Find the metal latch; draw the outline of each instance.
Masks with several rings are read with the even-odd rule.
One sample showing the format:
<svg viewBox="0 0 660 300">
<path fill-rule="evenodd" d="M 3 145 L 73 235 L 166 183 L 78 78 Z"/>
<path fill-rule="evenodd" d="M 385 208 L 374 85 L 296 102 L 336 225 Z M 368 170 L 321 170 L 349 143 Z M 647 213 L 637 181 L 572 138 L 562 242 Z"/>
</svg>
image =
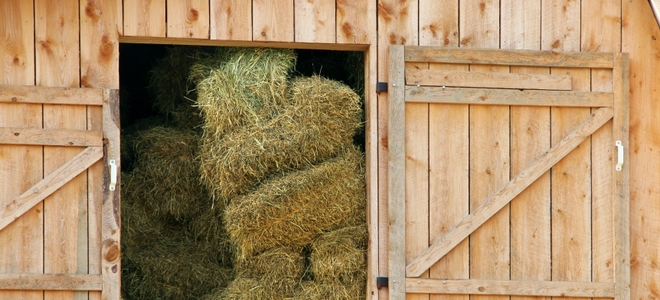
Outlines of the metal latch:
<svg viewBox="0 0 660 300">
<path fill-rule="evenodd" d="M 622 166 L 624 162 L 624 148 L 622 142 L 619 140 L 618 139 L 615 143 L 616 146 L 618 151 L 618 157 L 616 167 L 615 166 L 616 171 L 620 171 L 622 170 Z"/>
<path fill-rule="evenodd" d="M 109 161 L 110 171 L 110 180 L 109 189 L 110 191 L 114 191 L 116 189 L 117 175 L 117 167 L 116 162 L 115 160 L 111 160 Z"/>
</svg>

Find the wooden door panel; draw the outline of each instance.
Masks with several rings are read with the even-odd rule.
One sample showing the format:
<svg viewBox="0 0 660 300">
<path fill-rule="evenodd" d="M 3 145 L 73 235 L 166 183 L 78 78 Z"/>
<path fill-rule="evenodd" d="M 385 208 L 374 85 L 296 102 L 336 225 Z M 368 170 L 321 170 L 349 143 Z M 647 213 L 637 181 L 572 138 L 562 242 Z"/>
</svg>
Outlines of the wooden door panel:
<svg viewBox="0 0 660 300">
<path fill-rule="evenodd" d="M 611 53 L 561 53 L 538 51 L 471 50 L 408 46 L 392 46 L 390 56 L 389 176 L 390 250 L 390 296 L 400 300 L 407 294 L 447 294 L 586 297 L 627 299 L 629 276 L 627 221 L 627 169 L 615 173 L 616 148 L 614 140 L 627 146 L 626 55 Z M 471 249 L 466 256 L 446 257 L 457 245 L 467 243 Z M 449 265 L 469 267 L 468 275 L 436 268 Z M 458 213 L 453 207 L 469 207 L 469 212 Z M 420 230 L 413 224 L 428 224 L 428 229 Z M 438 121 L 435 116 L 442 116 L 449 121 Z M 420 252 L 419 245 L 431 245 Z M 425 68 L 418 65 L 433 62 Z"/>
</svg>

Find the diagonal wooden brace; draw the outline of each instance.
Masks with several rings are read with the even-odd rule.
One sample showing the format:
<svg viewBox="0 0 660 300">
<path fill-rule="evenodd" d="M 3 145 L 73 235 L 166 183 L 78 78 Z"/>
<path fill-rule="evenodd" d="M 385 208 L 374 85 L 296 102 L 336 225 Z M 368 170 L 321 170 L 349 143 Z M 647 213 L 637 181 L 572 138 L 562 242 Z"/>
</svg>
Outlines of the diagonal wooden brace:
<svg viewBox="0 0 660 300">
<path fill-rule="evenodd" d="M 567 155 L 576 147 L 613 117 L 613 108 L 600 108 L 587 119 L 577 126 L 574 130 L 542 156 L 510 181 L 489 199 L 467 216 L 458 224 L 446 233 L 435 240 L 433 244 L 410 262 L 406 267 L 406 277 L 419 277 L 434 264 L 499 211 L 553 166 Z"/>
</svg>

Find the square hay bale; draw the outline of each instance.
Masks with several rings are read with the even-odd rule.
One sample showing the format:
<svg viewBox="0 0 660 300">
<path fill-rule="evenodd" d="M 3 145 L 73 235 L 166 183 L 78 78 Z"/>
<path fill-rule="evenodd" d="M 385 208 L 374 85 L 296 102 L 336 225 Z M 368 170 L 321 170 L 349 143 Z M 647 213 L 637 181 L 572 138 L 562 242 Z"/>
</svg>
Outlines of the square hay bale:
<svg viewBox="0 0 660 300">
<path fill-rule="evenodd" d="M 231 241 L 236 244 L 239 257 L 248 257 L 274 247 L 302 247 L 312 242 L 317 236 L 326 231 L 358 223 L 364 224 L 366 200 L 363 159 L 362 153 L 353 146 L 349 146 L 339 156 L 309 168 L 274 177 L 264 182 L 249 193 L 236 199 L 227 206 L 224 218 Z"/>
<path fill-rule="evenodd" d="M 259 124 L 240 127 L 233 131 L 223 135 L 205 132 L 200 152 L 202 179 L 215 197 L 222 201 L 229 202 L 232 198 L 245 193 L 253 186 L 273 174 L 306 168 L 307 166 L 321 162 L 338 155 L 347 145 L 351 145 L 353 136 L 360 126 L 361 110 L 359 97 L 347 86 L 338 82 L 316 76 L 307 78 L 297 78 L 291 81 L 287 103 L 282 106 L 277 115 L 272 117 L 262 116 Z"/>
<path fill-rule="evenodd" d="M 363 284 L 366 288 L 366 265 L 368 236 L 366 226 L 364 222 L 362 225 L 351 226 L 342 228 L 322 234 L 311 243 L 310 268 L 314 277 L 314 281 L 320 283 L 328 283 L 337 285 L 350 286 L 357 284 Z"/>
</svg>

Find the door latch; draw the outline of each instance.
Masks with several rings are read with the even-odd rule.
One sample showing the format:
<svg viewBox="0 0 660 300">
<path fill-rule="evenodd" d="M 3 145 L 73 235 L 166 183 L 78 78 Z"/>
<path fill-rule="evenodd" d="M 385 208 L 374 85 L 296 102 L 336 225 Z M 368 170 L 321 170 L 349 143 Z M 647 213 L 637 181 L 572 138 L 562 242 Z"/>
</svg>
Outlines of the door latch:
<svg viewBox="0 0 660 300">
<path fill-rule="evenodd" d="M 615 142 L 618 152 L 618 157 L 616 167 L 615 166 L 616 171 L 620 171 L 622 170 L 622 166 L 624 162 L 624 148 L 622 142 L 618 140 L 618 141 Z"/>
<path fill-rule="evenodd" d="M 116 189 L 117 175 L 117 167 L 116 162 L 115 160 L 111 160 L 109 161 L 110 171 L 110 180 L 109 189 L 110 191 L 114 191 Z"/>
</svg>

